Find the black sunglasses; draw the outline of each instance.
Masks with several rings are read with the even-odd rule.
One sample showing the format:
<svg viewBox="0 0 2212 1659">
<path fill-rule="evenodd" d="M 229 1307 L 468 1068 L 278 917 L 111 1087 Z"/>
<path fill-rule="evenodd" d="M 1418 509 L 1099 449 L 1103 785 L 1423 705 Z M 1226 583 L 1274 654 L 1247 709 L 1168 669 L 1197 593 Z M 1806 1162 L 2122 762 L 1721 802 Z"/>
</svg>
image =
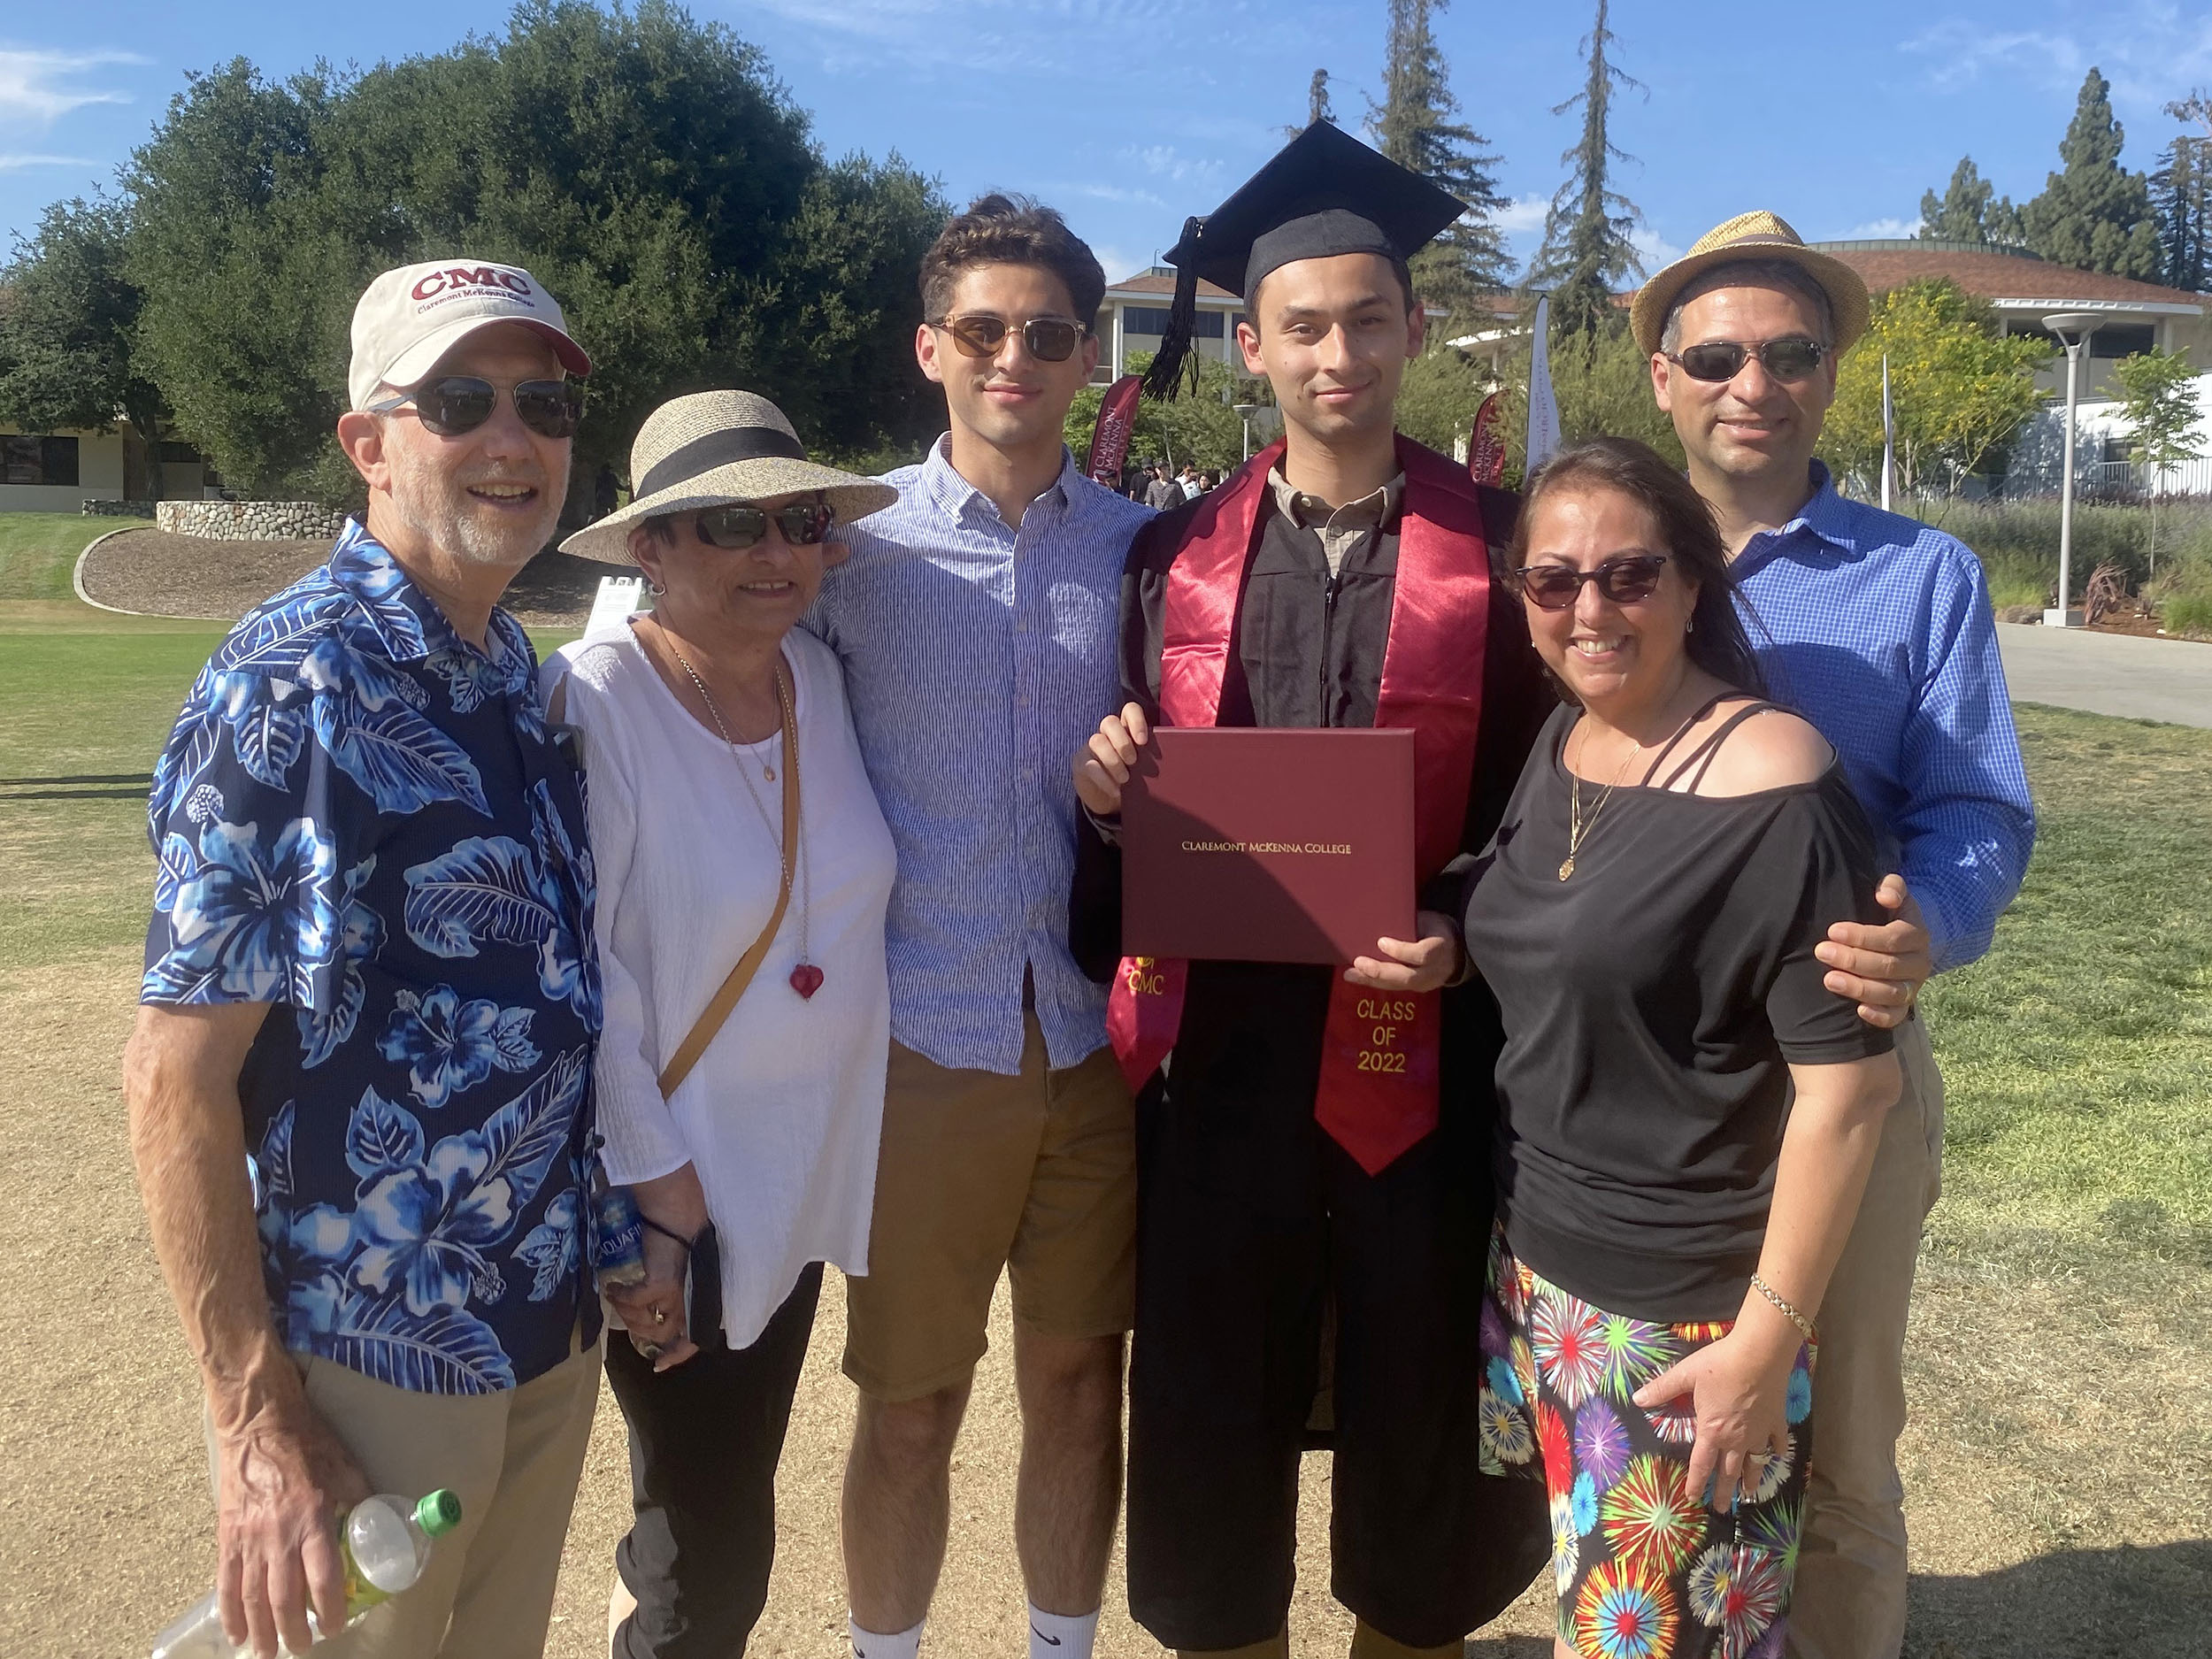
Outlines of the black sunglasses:
<svg viewBox="0 0 2212 1659">
<path fill-rule="evenodd" d="M 771 519 L 779 526 L 786 541 L 794 545 L 817 545 L 826 541 L 835 522 L 835 510 L 826 501 L 796 503 L 773 511 L 746 505 L 717 506 L 700 510 L 695 524 L 698 541 L 721 549 L 738 550 L 752 548 L 764 539 Z"/>
<path fill-rule="evenodd" d="M 401 395 L 368 406 L 368 412 L 388 413 L 412 402 L 424 427 L 437 436 L 461 435 L 486 425 L 496 408 L 499 391 L 491 382 L 476 377 L 449 376 L 427 382 Z M 518 419 L 530 430 L 551 440 L 572 438 L 581 414 L 583 388 L 565 380 L 539 380 L 517 382 L 510 393 Z"/>
<path fill-rule="evenodd" d="M 1583 571 L 1555 563 L 1524 566 L 1511 572 L 1513 584 L 1540 609 L 1555 611 L 1568 611 L 1577 603 L 1583 584 L 1594 581 L 1603 596 L 1616 604 L 1633 604 L 1649 598 L 1658 586 L 1668 558 L 1665 555 L 1644 554 L 1606 559 L 1595 570 Z"/>
<path fill-rule="evenodd" d="M 1058 363 L 1068 359 L 1089 331 L 1079 323 L 1061 319 L 1038 318 L 1021 324 L 1019 332 L 1030 354 L 1041 361 Z M 935 326 L 949 333 L 961 354 L 978 358 L 995 356 L 1011 330 L 1005 321 L 994 316 L 948 317 Z"/>
<path fill-rule="evenodd" d="M 1769 374 L 1780 382 L 1794 382 L 1809 377 L 1824 359 L 1827 349 L 1813 340 L 1792 337 L 1761 342 L 1710 342 L 1686 347 L 1679 354 L 1664 354 L 1695 380 L 1723 383 L 1735 378 L 1749 357 L 1756 357 Z"/>
</svg>

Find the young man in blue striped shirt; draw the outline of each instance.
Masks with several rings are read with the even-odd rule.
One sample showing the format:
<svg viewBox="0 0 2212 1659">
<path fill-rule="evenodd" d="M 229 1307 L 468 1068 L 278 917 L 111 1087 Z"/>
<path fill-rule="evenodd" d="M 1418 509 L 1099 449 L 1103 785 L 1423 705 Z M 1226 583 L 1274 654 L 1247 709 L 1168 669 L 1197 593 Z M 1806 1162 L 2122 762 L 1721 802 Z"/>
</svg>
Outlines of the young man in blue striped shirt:
<svg viewBox="0 0 2212 1659">
<path fill-rule="evenodd" d="M 1836 358 L 1868 326 L 1865 285 L 1847 265 L 1808 249 L 1777 215 L 1753 211 L 1721 225 L 1639 292 L 1632 315 L 1639 342 L 1650 355 L 1655 394 L 1683 442 L 1691 480 L 1712 508 L 1733 556 L 1738 599 L 1776 696 L 1810 719 L 1833 745 L 1910 889 L 1899 920 L 1884 928 L 1840 927 L 1822 951 L 1832 991 L 1863 998 L 1884 1024 L 1893 981 L 1966 964 L 1988 949 L 1997 918 L 2016 892 L 2032 845 L 2033 820 L 1981 567 L 1970 550 L 1930 526 L 1843 498 L 1813 453 L 1836 388 Z M 1854 1230 L 1819 1312 L 1820 1434 L 1788 1626 L 1794 1659 L 1896 1659 L 1906 1626 L 1907 1541 L 1893 1449 L 1907 1417 L 1901 1362 L 1921 1226 L 1939 1190 L 1943 1097 L 1924 1021 L 1911 1012 L 1896 1029 L 1906 1091 L 1889 1118 Z"/>
<path fill-rule="evenodd" d="M 850 559 L 831 577 L 809 625 L 841 654 L 863 757 L 897 847 L 899 872 L 887 921 L 893 1038 L 867 1276 L 849 1281 L 846 1372 L 861 1392 L 842 1502 L 854 1652 L 863 1659 L 913 1659 L 947 1545 L 949 1463 L 1001 1269 L 1010 1271 L 1024 1433 L 1015 1521 L 1035 1657 L 1089 1659 L 1119 1503 L 1122 1340 L 1133 1320 L 1136 1173 L 1132 1100 L 1106 1040 L 1104 994 L 1071 961 L 1066 922 L 1079 812 L 1066 759 L 1117 697 L 1121 572 L 1132 536 L 1151 512 L 1087 479 L 1062 441 L 1064 419 L 1099 357 L 1093 326 L 1106 281 L 1096 258 L 1051 210 L 992 195 L 951 221 L 924 259 L 917 354 L 924 373 L 944 388 L 951 427 L 922 464 L 889 474 L 901 502 L 849 529 Z"/>
</svg>

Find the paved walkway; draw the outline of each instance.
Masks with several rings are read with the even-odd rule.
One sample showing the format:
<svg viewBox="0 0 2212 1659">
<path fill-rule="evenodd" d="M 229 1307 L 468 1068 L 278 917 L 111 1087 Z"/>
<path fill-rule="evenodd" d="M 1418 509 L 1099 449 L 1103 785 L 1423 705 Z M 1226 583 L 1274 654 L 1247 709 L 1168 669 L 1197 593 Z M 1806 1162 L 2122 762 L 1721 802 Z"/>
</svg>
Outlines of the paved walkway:
<svg viewBox="0 0 2212 1659">
<path fill-rule="evenodd" d="M 2212 644 L 2026 625 L 1999 624 L 1998 634 L 2009 691 L 2013 699 L 2119 717 L 2212 727 Z"/>
</svg>

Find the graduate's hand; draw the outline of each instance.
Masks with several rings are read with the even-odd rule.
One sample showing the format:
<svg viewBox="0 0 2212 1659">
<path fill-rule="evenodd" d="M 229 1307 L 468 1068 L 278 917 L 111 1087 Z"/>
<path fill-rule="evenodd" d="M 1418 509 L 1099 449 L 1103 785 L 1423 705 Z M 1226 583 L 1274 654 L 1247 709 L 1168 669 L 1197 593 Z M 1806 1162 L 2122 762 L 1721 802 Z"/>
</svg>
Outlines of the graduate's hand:
<svg viewBox="0 0 2212 1659">
<path fill-rule="evenodd" d="M 1118 815 L 1122 793 L 1141 749 L 1150 740 L 1149 726 L 1141 706 L 1132 701 L 1118 713 L 1104 718 L 1098 730 L 1077 753 L 1072 762 L 1073 780 L 1079 801 L 1092 812 L 1104 818 Z"/>
<path fill-rule="evenodd" d="M 1815 956 L 1831 969 L 1823 983 L 1831 993 L 1857 1002 L 1859 1017 L 1867 1024 L 1887 1030 L 1901 1024 L 1913 1006 L 1919 988 L 1933 973 L 1930 938 L 1921 911 L 1901 875 L 1892 873 L 1883 879 L 1876 895 L 1878 902 L 1899 918 L 1879 926 L 1839 922 L 1831 926 L 1827 940 L 1816 947 Z"/>
<path fill-rule="evenodd" d="M 1457 975 L 1463 956 L 1459 932 L 1448 916 L 1424 910 L 1416 917 L 1422 938 L 1410 942 L 1384 937 L 1377 941 L 1380 956 L 1357 956 L 1344 976 L 1348 983 L 1382 990 L 1418 993 L 1440 989 Z"/>
</svg>

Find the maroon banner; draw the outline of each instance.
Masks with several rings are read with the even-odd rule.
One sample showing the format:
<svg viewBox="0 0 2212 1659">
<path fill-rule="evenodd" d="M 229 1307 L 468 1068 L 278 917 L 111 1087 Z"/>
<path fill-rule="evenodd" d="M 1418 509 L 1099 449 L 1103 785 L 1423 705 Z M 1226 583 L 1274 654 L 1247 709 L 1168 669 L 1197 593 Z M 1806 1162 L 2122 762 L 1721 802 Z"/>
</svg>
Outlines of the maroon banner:
<svg viewBox="0 0 2212 1659">
<path fill-rule="evenodd" d="M 1468 465 L 1471 477 L 1477 484 L 1495 488 L 1502 484 L 1506 452 L 1499 429 L 1498 394 L 1493 393 L 1483 401 L 1475 418 L 1471 438 Z"/>
<path fill-rule="evenodd" d="M 1121 489 L 1121 472 L 1130 447 L 1141 385 L 1141 377 L 1133 374 L 1122 377 L 1109 387 L 1102 398 L 1086 465 L 1086 473 L 1092 480 L 1118 492 Z"/>
</svg>

